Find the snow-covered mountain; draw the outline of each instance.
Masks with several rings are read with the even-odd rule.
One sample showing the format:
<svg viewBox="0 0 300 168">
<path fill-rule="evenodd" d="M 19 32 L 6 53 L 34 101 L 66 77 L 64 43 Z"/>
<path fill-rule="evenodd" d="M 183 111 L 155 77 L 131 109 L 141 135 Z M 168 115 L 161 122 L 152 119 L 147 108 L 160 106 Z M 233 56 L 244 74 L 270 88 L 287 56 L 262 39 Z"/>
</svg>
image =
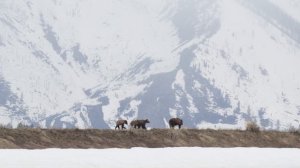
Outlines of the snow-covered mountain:
<svg viewBox="0 0 300 168">
<path fill-rule="evenodd" d="M 151 122 L 148 126 L 161 128 L 168 127 L 167 121 L 171 116 L 183 118 L 185 127 L 210 128 L 243 128 L 246 121 L 255 121 L 265 129 L 285 129 L 291 126 L 298 127 L 300 122 L 300 43 L 300 1 L 295 0 L 140 0 L 3 0 L 0 3 L 0 120 L 3 125 L 31 124 L 43 127 L 55 127 L 104 128 L 113 127 L 117 118 L 124 118 L 130 120 L 137 118 L 148 118 Z"/>
</svg>

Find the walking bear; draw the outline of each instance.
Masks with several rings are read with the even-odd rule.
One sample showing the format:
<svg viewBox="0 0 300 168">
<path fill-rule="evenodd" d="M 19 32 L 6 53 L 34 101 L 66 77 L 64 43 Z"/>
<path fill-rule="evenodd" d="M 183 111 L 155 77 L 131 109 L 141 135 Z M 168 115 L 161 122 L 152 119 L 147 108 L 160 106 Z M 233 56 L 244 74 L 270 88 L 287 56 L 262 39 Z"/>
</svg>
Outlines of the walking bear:
<svg viewBox="0 0 300 168">
<path fill-rule="evenodd" d="M 117 129 L 118 128 L 119 130 L 121 125 L 121 129 L 126 129 L 124 125 L 129 123 L 127 123 L 127 120 L 126 120 L 118 120 L 116 123 L 115 129 Z"/>
<path fill-rule="evenodd" d="M 147 119 L 145 120 L 135 120 L 131 121 L 131 124 L 130 122 L 131 127 L 137 128 L 141 128 L 142 126 L 142 129 L 146 129 L 146 123 L 150 123 L 151 122 Z"/>
</svg>

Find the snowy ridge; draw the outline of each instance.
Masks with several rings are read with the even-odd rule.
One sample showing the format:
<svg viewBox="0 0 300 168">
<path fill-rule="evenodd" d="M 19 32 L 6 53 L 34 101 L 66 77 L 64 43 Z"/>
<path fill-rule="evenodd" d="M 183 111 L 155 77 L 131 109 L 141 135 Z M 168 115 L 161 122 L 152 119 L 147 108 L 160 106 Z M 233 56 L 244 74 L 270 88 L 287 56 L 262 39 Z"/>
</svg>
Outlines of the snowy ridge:
<svg viewBox="0 0 300 168">
<path fill-rule="evenodd" d="M 40 2 L 36 0 L 5 0 L 0 3 L 0 120 L 2 124 L 15 126 L 21 122 L 46 127 L 112 128 L 117 118 L 124 118 L 129 120 L 137 118 L 150 118 L 150 127 L 167 127 L 167 119 L 175 116 L 183 118 L 186 127 L 209 128 L 243 128 L 246 121 L 255 121 L 265 129 L 285 129 L 291 126 L 298 127 L 300 120 L 300 80 L 298 76 L 300 59 L 299 54 L 300 33 L 299 3 L 294 0 L 251 1 L 243 0 L 212 0 L 195 1 L 191 0 L 141 1 L 134 0 L 128 1 L 81 0 L 69 1 L 61 0 Z"/>
</svg>

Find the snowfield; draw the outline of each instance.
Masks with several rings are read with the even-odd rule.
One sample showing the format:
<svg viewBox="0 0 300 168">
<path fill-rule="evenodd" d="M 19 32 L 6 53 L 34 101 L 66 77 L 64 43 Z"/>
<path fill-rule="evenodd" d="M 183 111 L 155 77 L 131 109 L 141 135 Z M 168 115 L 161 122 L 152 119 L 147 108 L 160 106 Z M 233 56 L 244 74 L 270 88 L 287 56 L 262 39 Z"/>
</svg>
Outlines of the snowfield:
<svg viewBox="0 0 300 168">
<path fill-rule="evenodd" d="M 191 168 L 254 168 L 262 167 L 283 168 L 299 168 L 300 162 L 299 158 L 300 154 L 300 149 L 274 148 L 208 148 L 194 147 L 190 148 L 184 147 L 178 148 L 143 148 L 121 149 L 55 149 L 35 150 L 13 149 L 0 149 L 0 167 L 3 168 L 81 168 L 97 168 L 101 167 L 106 168 L 117 168 L 121 167 L 140 168 L 163 168 L 167 167 L 178 168 L 186 167 Z"/>
</svg>

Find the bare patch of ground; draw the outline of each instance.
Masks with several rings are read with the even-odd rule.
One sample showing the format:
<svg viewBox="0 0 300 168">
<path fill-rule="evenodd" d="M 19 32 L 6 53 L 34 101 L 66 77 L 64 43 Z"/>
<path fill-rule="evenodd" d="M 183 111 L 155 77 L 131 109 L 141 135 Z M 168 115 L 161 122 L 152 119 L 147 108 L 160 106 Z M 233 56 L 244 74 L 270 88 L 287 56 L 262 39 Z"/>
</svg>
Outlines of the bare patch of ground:
<svg viewBox="0 0 300 168">
<path fill-rule="evenodd" d="M 275 147 L 300 148 L 300 134 L 296 133 L 272 131 L 264 131 L 256 132 L 236 130 L 213 130 L 183 129 L 179 130 L 165 129 L 139 130 L 132 129 L 120 131 L 116 130 L 82 129 L 40 129 L 24 128 L 16 129 L 0 128 L 0 148 L 23 148 L 30 149 L 53 148 L 118 148 L 147 147 L 199 147 Z"/>
</svg>

